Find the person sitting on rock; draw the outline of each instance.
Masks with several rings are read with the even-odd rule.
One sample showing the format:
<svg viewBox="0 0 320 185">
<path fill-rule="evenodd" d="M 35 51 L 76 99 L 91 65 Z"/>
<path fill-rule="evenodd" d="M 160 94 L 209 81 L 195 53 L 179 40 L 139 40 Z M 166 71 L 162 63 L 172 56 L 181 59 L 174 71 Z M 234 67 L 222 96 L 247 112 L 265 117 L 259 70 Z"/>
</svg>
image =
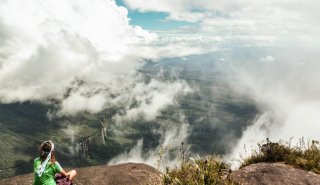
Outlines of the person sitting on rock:
<svg viewBox="0 0 320 185">
<path fill-rule="evenodd" d="M 39 157 L 34 160 L 34 181 L 33 185 L 55 185 L 57 184 L 55 180 L 55 175 L 59 174 L 59 175 L 64 177 L 72 184 L 71 180 L 75 177 L 76 173 L 75 169 L 68 172 L 65 172 L 60 165 L 55 159 L 54 150 L 54 144 L 50 141 L 45 141 L 40 145 L 39 150 Z"/>
</svg>

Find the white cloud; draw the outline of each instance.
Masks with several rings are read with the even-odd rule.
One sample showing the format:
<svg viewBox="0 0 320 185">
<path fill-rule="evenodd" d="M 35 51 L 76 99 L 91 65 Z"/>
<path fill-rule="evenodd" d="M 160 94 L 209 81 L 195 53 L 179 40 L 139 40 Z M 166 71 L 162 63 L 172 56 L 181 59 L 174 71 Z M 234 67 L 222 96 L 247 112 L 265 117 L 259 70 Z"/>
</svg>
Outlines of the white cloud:
<svg viewBox="0 0 320 185">
<path fill-rule="evenodd" d="M 29 0 L 23 1 L 9 0 L 0 2 L 0 36 L 1 40 L 0 51 L 0 102 L 7 103 L 21 101 L 38 101 L 47 102 L 47 100 L 55 99 L 61 102 L 59 115 L 76 113 L 80 111 L 98 112 L 107 107 L 119 103 L 123 106 L 130 100 L 135 100 L 139 102 L 141 107 L 135 107 L 131 111 L 126 107 L 126 116 L 133 117 L 142 112 L 149 118 L 154 118 L 158 112 L 169 104 L 173 104 L 175 97 L 188 91 L 189 86 L 182 81 L 166 82 L 155 80 L 148 84 L 136 76 L 136 70 L 142 63 L 143 59 L 158 59 L 162 57 L 182 56 L 210 51 L 211 47 L 206 48 L 199 44 L 195 46 L 190 42 L 178 44 L 178 41 L 165 41 L 156 34 L 148 32 L 140 27 L 130 25 L 126 8 L 117 6 L 114 1 L 108 0 L 77 1 L 59 0 L 37 1 Z M 135 92 L 137 88 L 141 88 L 141 92 Z"/>
<path fill-rule="evenodd" d="M 70 95 L 71 96 L 64 100 L 63 101 L 61 105 L 61 109 L 60 111 L 64 114 L 71 114 L 83 111 L 88 111 L 94 113 L 100 112 L 104 108 L 107 101 L 105 97 L 101 94 L 94 94 L 93 96 L 87 97 L 83 95 L 78 92 L 75 93 Z"/>
<path fill-rule="evenodd" d="M 152 166 L 157 167 L 164 172 L 166 167 L 173 167 L 179 165 L 181 161 L 177 160 L 178 157 L 173 158 L 171 157 L 173 153 L 177 156 L 179 155 L 179 148 L 181 147 L 181 143 L 185 141 L 189 133 L 189 125 L 185 119 L 182 113 L 180 116 L 180 122 L 171 123 L 173 122 L 163 123 L 160 130 L 155 131 L 162 135 L 159 141 L 160 144 L 154 149 L 144 152 L 143 147 L 143 139 L 138 140 L 137 144 L 127 152 L 125 152 L 115 157 L 108 162 L 108 164 L 116 164 L 128 162 L 136 162 L 148 164 Z"/>
<path fill-rule="evenodd" d="M 266 56 L 264 57 L 263 57 L 259 60 L 262 62 L 273 62 L 275 59 L 271 56 Z"/>
<path fill-rule="evenodd" d="M 152 34 L 145 33 L 146 37 L 135 34 L 136 29 L 128 25 L 127 15 L 126 9 L 117 7 L 114 2 L 97 0 L 93 2 L 83 1 L 78 1 L 75 3 L 72 1 L 48 1 L 44 2 L 32 1 L 20 1 L 11 0 L 0 3 L 0 19 L 6 33 L 6 42 L 0 46 L 0 50 L 3 51 L 0 59 L 1 67 L 0 80 L 2 85 L 0 94 L 2 101 L 26 100 L 31 99 L 37 100 L 53 96 L 56 97 L 62 95 L 64 89 L 78 76 L 83 76 L 88 79 L 94 72 L 101 73 L 100 66 L 103 66 L 106 70 L 110 62 L 117 62 L 118 67 L 123 62 L 122 60 L 128 55 L 132 55 L 129 42 L 133 40 L 149 40 Z M 124 40 L 126 36 L 131 39 Z M 113 70 L 109 69 L 106 73 Z"/>
<path fill-rule="evenodd" d="M 318 72 L 320 68 L 317 58 L 319 48 L 313 48 L 311 52 L 309 48 L 300 45 L 299 49 L 277 48 L 281 53 L 275 56 L 279 62 L 269 62 L 275 59 L 269 55 L 261 59 L 267 62 L 242 62 L 242 65 L 236 65 L 234 72 L 237 80 L 231 83 L 231 87 L 233 87 L 236 93 L 242 94 L 253 99 L 259 111 L 257 118 L 253 121 L 252 125 L 244 131 L 242 137 L 237 144 L 229 158 L 234 159 L 238 159 L 240 154 L 245 158 L 243 146 L 246 145 L 247 149 L 247 157 L 252 152 L 252 148 L 257 149 L 257 144 L 269 137 L 271 141 L 276 141 L 283 140 L 288 141 L 293 137 L 292 144 L 294 145 L 298 143 L 298 139 L 304 137 L 306 141 L 310 139 L 319 140 L 318 130 L 320 129 L 319 123 L 320 119 L 320 81 L 318 77 Z M 303 65 L 300 64 L 303 60 Z"/>
<path fill-rule="evenodd" d="M 79 147 L 77 144 L 75 147 L 74 143 L 75 145 L 75 140 L 77 136 L 78 134 L 79 136 L 79 131 L 80 131 L 79 127 L 69 124 L 71 123 L 66 123 L 65 127 L 62 130 L 62 131 L 65 135 L 66 136 L 68 137 L 70 141 L 70 145 L 68 145 L 69 152 L 73 155 L 77 153 L 79 151 Z"/>
<path fill-rule="evenodd" d="M 143 1 L 139 0 L 135 1 L 125 0 L 125 4 L 131 9 L 143 12 L 164 12 L 169 14 L 165 19 L 172 20 L 176 20 L 193 22 L 194 24 L 179 27 L 174 30 L 164 31 L 158 31 L 160 43 L 166 46 L 161 53 L 167 53 L 169 56 L 189 53 L 196 54 L 247 47 L 287 47 L 293 45 L 307 44 L 312 47 L 318 45 L 317 41 L 320 37 L 320 26 L 319 22 L 320 14 L 317 8 L 320 4 L 317 0 L 309 0 L 303 3 L 299 0 L 285 0 L 259 1 L 249 0 L 235 1 L 231 0 L 221 1 L 214 1 L 204 0 L 200 1 L 182 0 L 172 1 L 168 0 L 156 1 L 157 0 Z M 175 49 L 169 49 L 172 45 Z M 178 51 L 178 54 L 171 51 Z"/>
<path fill-rule="evenodd" d="M 165 83 L 155 80 L 151 80 L 150 84 L 139 83 L 141 84 L 136 84 L 128 91 L 129 93 L 121 97 L 121 101 L 125 101 L 126 105 L 124 111 L 121 115 L 118 114 L 115 118 L 119 123 L 124 119 L 131 120 L 136 118 L 140 115 L 143 115 L 146 120 L 152 120 L 157 117 L 161 113 L 159 112 L 168 106 L 166 105 L 171 105 L 176 104 L 175 100 L 177 95 L 184 95 L 192 91 L 188 85 L 184 81 L 170 82 Z M 133 104 L 136 104 L 136 106 L 132 107 Z M 118 104 L 117 100 L 114 104 Z"/>
<path fill-rule="evenodd" d="M 125 0 L 126 5 L 132 9 L 144 12 L 152 11 L 169 13 L 167 19 L 194 22 L 198 23 L 197 32 L 211 33 L 217 35 L 245 35 L 268 36 L 274 36 L 283 37 L 290 36 L 294 38 L 298 34 L 309 34 L 318 35 L 320 28 L 319 22 L 317 21 L 320 17 L 320 12 L 314 7 L 319 7 L 320 3 L 315 0 L 302 1 L 300 0 L 279 0 L 263 1 L 245 0 L 237 1 L 229 0 L 221 1 L 203 0 L 199 1 L 183 0 L 175 0 L 177 1 L 165 0 L 160 1 L 154 0 L 145 1 L 139 0 L 133 1 Z"/>
</svg>

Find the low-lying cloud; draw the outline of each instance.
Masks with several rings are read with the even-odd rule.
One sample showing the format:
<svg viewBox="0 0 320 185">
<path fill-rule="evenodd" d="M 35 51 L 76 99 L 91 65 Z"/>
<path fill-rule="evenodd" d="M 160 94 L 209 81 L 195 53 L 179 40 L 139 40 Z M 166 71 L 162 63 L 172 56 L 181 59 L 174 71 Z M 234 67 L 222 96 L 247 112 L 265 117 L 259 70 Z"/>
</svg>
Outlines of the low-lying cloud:
<svg viewBox="0 0 320 185">
<path fill-rule="evenodd" d="M 159 145 L 154 149 L 145 152 L 143 148 L 143 139 L 138 140 L 136 145 L 127 152 L 125 152 L 117 156 L 110 160 L 108 164 L 117 164 L 127 162 L 136 162 L 148 164 L 152 166 L 156 167 L 163 171 L 164 171 L 166 167 L 172 167 L 176 165 L 179 165 L 181 161 L 178 160 L 178 156 L 181 155 L 181 143 L 185 142 L 190 131 L 190 126 L 185 117 L 183 113 L 179 113 L 179 121 L 175 122 L 166 121 L 161 123 L 161 128 L 154 131 L 154 132 L 158 133 L 162 136 L 159 141 Z"/>
<path fill-rule="evenodd" d="M 277 141 L 281 140 L 288 141 L 292 138 L 292 144 L 296 144 L 300 138 L 319 140 L 318 134 L 320 117 L 320 87 L 320 82 L 318 77 L 318 72 L 320 68 L 317 55 L 318 48 L 314 45 L 312 50 L 307 43 L 300 43 L 301 45 L 297 48 L 290 47 L 284 48 L 277 52 L 274 50 L 268 50 L 276 55 L 263 57 L 258 61 L 243 61 L 241 66 L 238 65 L 233 71 L 237 78 L 233 85 L 235 92 L 245 95 L 252 98 L 260 113 L 257 116 L 252 125 L 245 130 L 242 137 L 235 148 L 231 157 L 238 158 L 240 154 L 244 155 L 244 145 L 247 145 L 247 156 L 251 151 L 250 147 L 257 148 L 257 143 L 269 138 L 273 141 Z"/>
</svg>

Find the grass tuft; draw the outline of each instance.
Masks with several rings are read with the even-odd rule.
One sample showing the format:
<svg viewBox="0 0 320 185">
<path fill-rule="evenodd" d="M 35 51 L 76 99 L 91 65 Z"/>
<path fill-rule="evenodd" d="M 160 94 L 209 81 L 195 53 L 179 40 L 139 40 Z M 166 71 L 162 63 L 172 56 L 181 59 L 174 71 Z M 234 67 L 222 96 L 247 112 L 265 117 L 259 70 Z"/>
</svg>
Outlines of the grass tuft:
<svg viewBox="0 0 320 185">
<path fill-rule="evenodd" d="M 214 157 L 211 156 L 204 158 L 197 157 L 196 159 L 192 158 L 189 160 L 182 163 L 180 167 L 176 167 L 175 169 L 169 170 L 169 168 L 166 169 L 166 172 L 163 177 L 163 181 L 165 185 L 229 185 L 236 184 L 232 180 L 230 176 L 231 170 L 227 164 Z"/>
</svg>

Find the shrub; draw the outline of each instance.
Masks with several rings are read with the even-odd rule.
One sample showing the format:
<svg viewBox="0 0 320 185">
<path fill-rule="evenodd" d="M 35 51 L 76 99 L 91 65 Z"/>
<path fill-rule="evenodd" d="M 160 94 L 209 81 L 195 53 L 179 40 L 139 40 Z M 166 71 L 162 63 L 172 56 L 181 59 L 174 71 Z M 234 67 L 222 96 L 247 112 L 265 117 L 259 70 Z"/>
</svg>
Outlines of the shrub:
<svg viewBox="0 0 320 185">
<path fill-rule="evenodd" d="M 240 168 L 247 166 L 251 164 L 262 162 L 283 162 L 303 169 L 312 171 L 316 173 L 320 174 L 320 150 L 318 146 L 319 143 L 317 141 L 313 141 L 305 147 L 304 143 L 302 138 L 300 141 L 300 145 L 296 147 L 292 147 L 279 142 L 272 142 L 267 138 L 266 143 L 262 144 L 258 144 L 259 148 L 259 151 L 254 151 L 252 155 L 244 160 Z"/>
</svg>

